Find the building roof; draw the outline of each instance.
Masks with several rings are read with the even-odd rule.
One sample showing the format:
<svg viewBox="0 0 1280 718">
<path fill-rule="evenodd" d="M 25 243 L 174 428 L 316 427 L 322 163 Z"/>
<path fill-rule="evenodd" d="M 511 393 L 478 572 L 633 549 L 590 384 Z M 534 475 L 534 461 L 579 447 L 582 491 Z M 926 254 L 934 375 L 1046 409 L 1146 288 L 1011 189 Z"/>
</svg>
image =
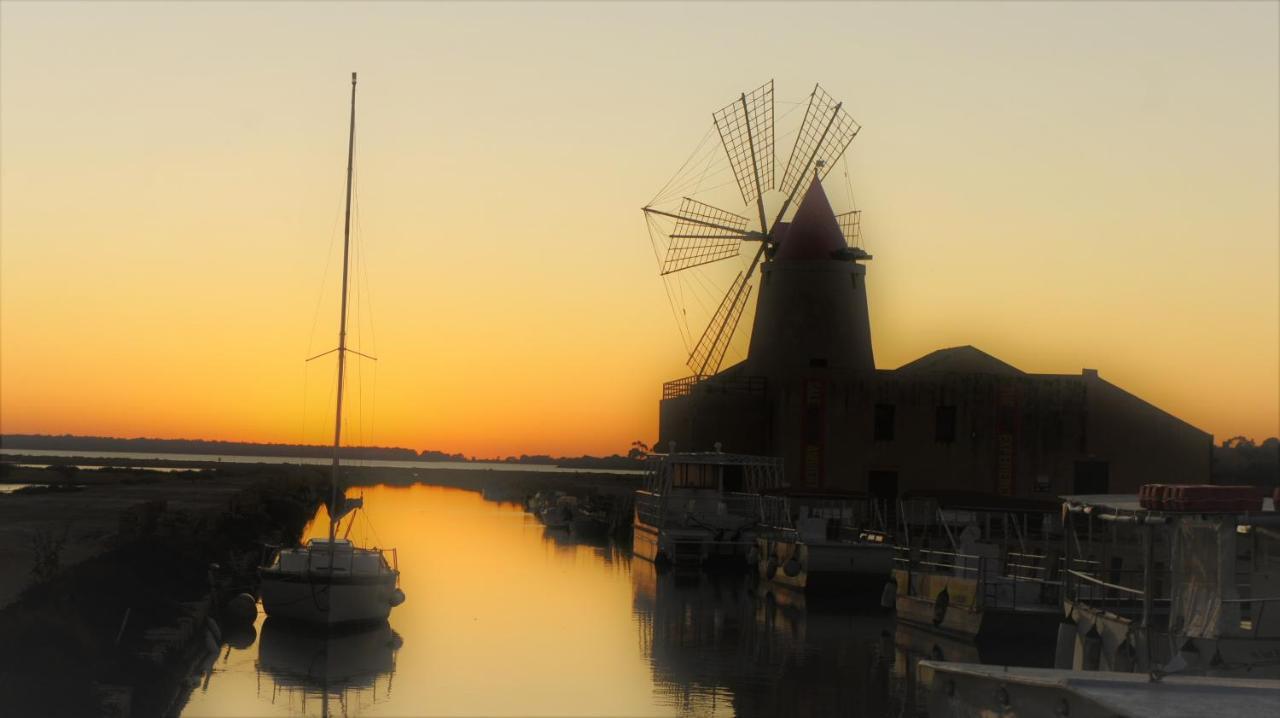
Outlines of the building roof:
<svg viewBox="0 0 1280 718">
<path fill-rule="evenodd" d="M 895 372 L 912 374 L 955 372 L 960 373 L 980 373 L 1012 376 L 1025 375 L 1023 371 L 969 345 L 936 350 L 900 367 Z"/>
<path fill-rule="evenodd" d="M 848 248 L 837 219 L 819 180 L 815 177 L 805 194 L 780 243 L 774 259 L 779 260 L 823 260 L 832 259 L 834 253 Z"/>
</svg>

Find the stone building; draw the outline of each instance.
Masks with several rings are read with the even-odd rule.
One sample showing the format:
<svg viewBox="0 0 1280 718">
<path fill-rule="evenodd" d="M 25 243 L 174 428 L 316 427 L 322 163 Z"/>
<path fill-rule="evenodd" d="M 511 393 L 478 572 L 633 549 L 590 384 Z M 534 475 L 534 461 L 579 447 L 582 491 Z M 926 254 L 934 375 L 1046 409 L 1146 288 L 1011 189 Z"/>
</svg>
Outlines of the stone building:
<svg viewBox="0 0 1280 718">
<path fill-rule="evenodd" d="M 665 384 L 660 409 L 659 448 L 674 444 L 681 450 L 722 450 L 782 456 L 791 485 L 858 490 L 889 499 L 913 491 L 977 491 L 1020 498 L 1072 493 L 1133 493 L 1144 483 L 1208 483 L 1213 437 L 1110 383 L 1090 368 L 1078 374 L 1029 374 L 971 346 L 941 349 L 892 370 L 875 369 L 865 288 L 867 253 L 848 247 L 819 182 L 813 182 L 789 226 L 781 226 L 772 256 L 761 267 L 760 289 L 747 359 L 710 377 L 689 377 Z"/>
</svg>

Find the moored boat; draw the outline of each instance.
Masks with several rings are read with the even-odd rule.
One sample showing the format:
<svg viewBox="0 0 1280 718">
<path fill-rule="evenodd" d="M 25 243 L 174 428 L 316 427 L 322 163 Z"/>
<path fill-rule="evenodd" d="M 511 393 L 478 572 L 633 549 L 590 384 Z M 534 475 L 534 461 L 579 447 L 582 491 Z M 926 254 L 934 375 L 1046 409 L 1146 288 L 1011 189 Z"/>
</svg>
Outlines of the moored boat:
<svg viewBox="0 0 1280 718">
<path fill-rule="evenodd" d="M 761 578 L 802 591 L 838 591 L 844 593 L 864 593 L 878 597 L 893 566 L 893 549 L 880 514 L 874 502 L 862 495 L 815 491 L 786 490 L 761 497 L 761 527 L 755 549 L 756 565 Z"/>
<path fill-rule="evenodd" d="M 398 588 L 399 576 L 398 563 L 394 549 L 390 549 L 391 561 L 379 548 L 361 548 L 337 536 L 338 522 L 361 507 L 362 499 L 348 499 L 340 485 L 340 456 L 346 359 L 349 349 L 346 341 L 351 222 L 352 180 L 354 152 L 356 73 L 352 73 L 351 106 L 346 183 L 346 211 L 338 345 L 335 350 L 337 361 L 337 386 L 329 499 L 327 503 L 328 539 L 311 539 L 304 545 L 293 548 L 274 547 L 259 571 L 263 609 L 269 616 L 327 627 L 386 620 L 392 608 L 404 601 L 404 593 Z"/>
<path fill-rule="evenodd" d="M 644 488 L 636 492 L 633 532 L 634 556 L 653 562 L 698 565 L 717 562 L 741 569 L 747 566 L 748 549 L 754 547 L 759 517 L 760 492 L 783 487 L 782 461 L 778 458 L 711 451 L 659 454 L 651 454 L 648 460 Z"/>
<path fill-rule="evenodd" d="M 1058 668 L 1280 678 L 1280 517 L 1272 499 L 1263 499 L 1254 487 L 1169 487 L 1170 499 L 1150 498 L 1151 488 L 1138 495 L 1080 495 L 1063 497 L 1066 518 L 1068 562 L 1057 651 Z"/>
<path fill-rule="evenodd" d="M 900 501 L 896 511 L 901 533 L 894 569 L 895 607 L 898 620 L 955 637 L 976 640 L 1000 634 L 1052 640 L 1053 630 L 1060 615 L 1057 549 L 1061 534 L 1057 503 L 977 494 L 954 494 Z"/>
</svg>

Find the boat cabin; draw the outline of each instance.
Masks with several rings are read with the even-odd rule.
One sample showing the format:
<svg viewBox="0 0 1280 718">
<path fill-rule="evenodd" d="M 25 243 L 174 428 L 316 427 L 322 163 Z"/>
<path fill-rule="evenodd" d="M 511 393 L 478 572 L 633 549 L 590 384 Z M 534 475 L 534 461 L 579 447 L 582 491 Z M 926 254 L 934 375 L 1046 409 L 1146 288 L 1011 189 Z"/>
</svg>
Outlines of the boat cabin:
<svg viewBox="0 0 1280 718">
<path fill-rule="evenodd" d="M 754 545 L 755 532 L 760 516 L 760 493 L 784 486 L 781 458 L 714 452 L 651 454 L 647 461 L 644 488 L 635 492 L 634 551 L 638 557 L 658 562 L 699 563 L 712 558 L 736 558 L 745 565 L 746 547 Z"/>
<path fill-rule="evenodd" d="M 275 560 L 268 564 L 269 569 L 286 574 L 306 574 L 329 573 L 331 557 L 334 575 L 371 576 L 398 571 L 395 549 L 390 550 L 391 560 L 378 548 L 357 548 L 348 539 L 334 539 L 331 550 L 329 540 L 325 538 L 312 538 L 303 547 L 281 549 L 276 552 Z"/>
</svg>

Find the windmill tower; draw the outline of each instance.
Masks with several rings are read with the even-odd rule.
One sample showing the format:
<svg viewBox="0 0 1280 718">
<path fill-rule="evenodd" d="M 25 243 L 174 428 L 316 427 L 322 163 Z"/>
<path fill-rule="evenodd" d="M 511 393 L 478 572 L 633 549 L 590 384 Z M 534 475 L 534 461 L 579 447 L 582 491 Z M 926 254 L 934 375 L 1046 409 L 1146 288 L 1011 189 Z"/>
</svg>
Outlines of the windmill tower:
<svg viewBox="0 0 1280 718">
<path fill-rule="evenodd" d="M 764 377 L 814 368 L 849 369 L 868 376 L 874 370 L 866 300 L 864 260 L 872 258 L 860 248 L 858 211 L 836 215 L 823 190 L 822 179 L 835 166 L 860 128 L 847 111 L 818 85 L 813 88 L 780 181 L 777 177 L 774 144 L 775 113 L 772 80 L 713 113 L 714 124 L 745 208 L 735 213 L 686 196 L 673 211 L 650 205 L 643 209 L 653 229 L 655 217 L 675 222 L 663 235 L 668 240 L 659 273 L 669 275 L 740 256 L 744 243 L 750 247 L 751 261 L 733 280 L 689 353 L 687 364 L 694 373 L 686 382 L 695 383 L 718 374 L 756 285 L 756 273 L 760 272 L 758 297 L 747 359 L 737 371 Z"/>
</svg>

